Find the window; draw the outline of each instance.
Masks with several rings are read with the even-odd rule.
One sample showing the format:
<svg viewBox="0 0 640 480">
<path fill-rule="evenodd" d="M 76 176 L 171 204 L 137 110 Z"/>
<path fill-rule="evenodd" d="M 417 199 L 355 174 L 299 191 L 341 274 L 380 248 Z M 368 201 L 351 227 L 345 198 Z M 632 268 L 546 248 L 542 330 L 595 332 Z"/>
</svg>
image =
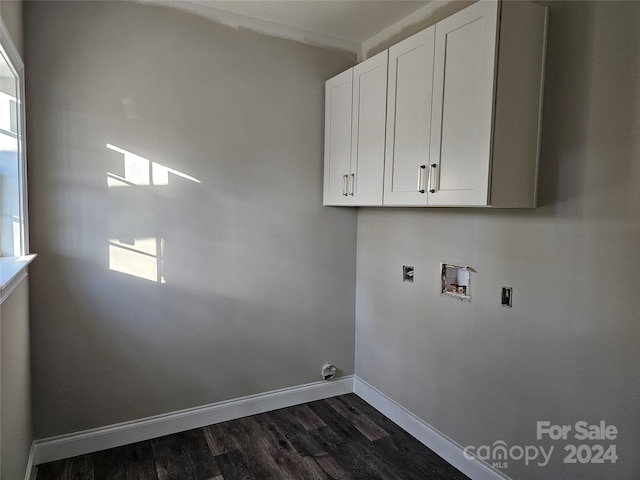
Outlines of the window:
<svg viewBox="0 0 640 480">
<path fill-rule="evenodd" d="M 4 290 L 8 285 L 26 266 L 33 257 L 28 255 L 26 192 L 24 120 L 24 91 L 23 64 L 3 22 L 0 29 L 0 215 L 0 283 L 2 287 L 2 298 L 9 294 Z"/>
</svg>

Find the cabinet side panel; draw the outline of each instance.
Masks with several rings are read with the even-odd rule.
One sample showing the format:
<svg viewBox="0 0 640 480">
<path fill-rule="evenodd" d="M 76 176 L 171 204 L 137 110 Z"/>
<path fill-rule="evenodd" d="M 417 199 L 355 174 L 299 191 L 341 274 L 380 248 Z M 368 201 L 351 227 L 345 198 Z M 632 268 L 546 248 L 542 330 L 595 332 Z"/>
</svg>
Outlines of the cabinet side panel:
<svg viewBox="0 0 640 480">
<path fill-rule="evenodd" d="M 540 134 L 546 39 L 547 8 L 527 2 L 504 2 L 502 8 L 495 115 L 492 172 L 491 205 L 497 207 L 536 208 Z"/>
</svg>

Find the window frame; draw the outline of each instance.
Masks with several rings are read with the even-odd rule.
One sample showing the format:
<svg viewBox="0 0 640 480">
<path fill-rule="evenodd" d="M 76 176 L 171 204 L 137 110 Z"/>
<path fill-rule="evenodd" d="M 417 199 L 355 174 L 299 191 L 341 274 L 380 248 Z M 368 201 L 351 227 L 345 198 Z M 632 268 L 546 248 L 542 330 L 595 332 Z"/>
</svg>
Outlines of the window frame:
<svg viewBox="0 0 640 480">
<path fill-rule="evenodd" d="M 37 256 L 29 253 L 29 233 L 28 210 L 27 179 L 26 131 L 24 63 L 3 21 L 0 17 L 0 52 L 7 61 L 9 67 L 16 76 L 16 99 L 18 106 L 18 120 L 17 124 L 18 138 L 18 178 L 20 233 L 19 255 L 3 256 L 0 249 L 0 303 L 5 300 L 21 279 L 26 276 L 27 265 Z"/>
</svg>

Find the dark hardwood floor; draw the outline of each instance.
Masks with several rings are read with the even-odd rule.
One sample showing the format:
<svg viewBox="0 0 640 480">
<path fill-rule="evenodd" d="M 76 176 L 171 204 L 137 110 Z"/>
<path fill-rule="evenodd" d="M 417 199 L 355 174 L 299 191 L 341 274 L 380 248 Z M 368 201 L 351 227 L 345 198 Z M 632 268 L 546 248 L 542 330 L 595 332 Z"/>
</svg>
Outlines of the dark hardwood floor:
<svg viewBox="0 0 640 480">
<path fill-rule="evenodd" d="M 341 396 L 253 416 L 99 452 L 40 465 L 35 480 L 264 480 L 268 479 L 317 480 L 377 480 L 462 480 L 469 479 L 353 393 Z"/>
</svg>

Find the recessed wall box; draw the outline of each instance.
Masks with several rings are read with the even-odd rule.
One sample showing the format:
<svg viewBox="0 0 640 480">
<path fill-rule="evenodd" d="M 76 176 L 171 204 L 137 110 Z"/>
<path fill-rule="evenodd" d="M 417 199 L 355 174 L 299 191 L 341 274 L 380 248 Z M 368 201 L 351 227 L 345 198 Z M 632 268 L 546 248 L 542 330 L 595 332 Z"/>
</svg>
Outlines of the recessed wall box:
<svg viewBox="0 0 640 480">
<path fill-rule="evenodd" d="M 510 287 L 502 287 L 501 296 L 501 306 L 511 308 L 512 306 L 512 288 Z"/>
<path fill-rule="evenodd" d="M 413 283 L 414 279 L 414 267 L 405 265 L 403 267 L 403 282 L 406 282 Z"/>
<path fill-rule="evenodd" d="M 456 298 L 462 301 L 471 301 L 471 273 L 476 271 L 471 267 L 441 262 L 441 295 Z"/>
</svg>

